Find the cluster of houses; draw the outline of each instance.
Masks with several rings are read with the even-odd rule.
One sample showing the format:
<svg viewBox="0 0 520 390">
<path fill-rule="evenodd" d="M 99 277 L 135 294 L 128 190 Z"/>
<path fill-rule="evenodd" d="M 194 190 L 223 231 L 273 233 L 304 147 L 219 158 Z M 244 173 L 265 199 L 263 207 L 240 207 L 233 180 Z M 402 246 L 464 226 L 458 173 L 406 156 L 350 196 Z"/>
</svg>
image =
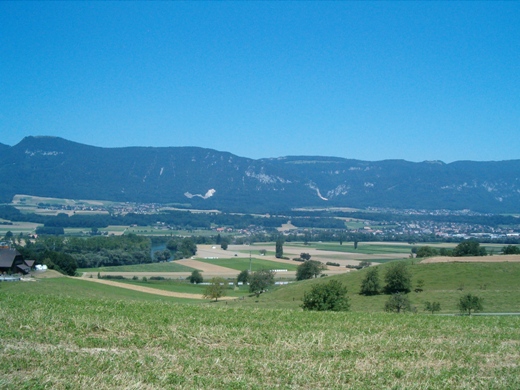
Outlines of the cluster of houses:
<svg viewBox="0 0 520 390">
<path fill-rule="evenodd" d="M 35 260 L 25 260 L 21 254 L 15 249 L 13 249 L 6 245 L 2 245 L 0 248 L 0 274 L 3 275 L 21 274 L 24 275 L 29 274 L 35 265 Z"/>
</svg>

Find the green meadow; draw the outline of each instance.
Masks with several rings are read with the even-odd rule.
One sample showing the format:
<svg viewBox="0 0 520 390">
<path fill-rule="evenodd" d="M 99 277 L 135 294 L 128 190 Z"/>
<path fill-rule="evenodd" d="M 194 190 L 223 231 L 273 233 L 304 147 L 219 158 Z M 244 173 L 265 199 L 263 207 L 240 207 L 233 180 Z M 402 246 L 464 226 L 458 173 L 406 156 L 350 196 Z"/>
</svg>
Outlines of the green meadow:
<svg viewBox="0 0 520 390">
<path fill-rule="evenodd" d="M 192 272 L 194 269 L 190 267 L 172 261 L 172 262 L 155 263 L 139 264 L 132 265 L 114 266 L 110 266 L 94 268 L 88 268 L 78 269 L 78 272 L 119 272 L 123 273 L 130 272 Z"/>
<path fill-rule="evenodd" d="M 424 280 L 423 292 L 409 294 L 409 299 L 419 312 L 423 312 L 425 301 L 438 301 L 441 305 L 441 313 L 457 313 L 457 303 L 462 294 L 471 292 L 484 298 L 484 312 L 509 312 L 520 313 L 520 263 L 443 263 L 421 264 L 411 260 L 401 260 L 407 262 L 412 276 L 413 289 L 419 280 Z M 319 278 L 278 287 L 268 294 L 261 295 L 258 299 L 250 298 L 233 304 L 257 307 L 298 309 L 301 304 L 304 292 L 310 290 L 313 284 L 325 282 L 323 278 Z M 335 279 L 340 281 L 347 287 L 352 311 L 367 312 L 381 312 L 389 295 L 363 296 L 359 294 L 361 283 L 367 270 L 355 271 L 345 274 L 327 277 L 326 280 Z M 377 265 L 381 284 L 384 285 L 384 279 L 385 271 L 391 263 Z"/>
<path fill-rule="evenodd" d="M 0 345 L 0 389 L 15 389 L 281 389 L 520 389 L 520 316 L 452 316 L 457 313 L 456 302 L 462 293 L 471 292 L 484 298 L 484 312 L 520 312 L 520 263 L 451 263 L 421 264 L 406 259 L 415 285 L 420 278 L 424 281 L 423 292 L 409 294 L 412 304 L 418 308 L 416 314 L 389 314 L 382 311 L 387 296 L 364 297 L 357 294 L 366 270 L 290 284 L 272 289 L 258 298 L 249 296 L 246 289 L 227 290 L 227 294 L 241 299 L 215 302 L 166 297 L 65 277 L 39 280 L 35 282 L 0 283 L 0 319 L 3 329 Z M 299 307 L 304 293 L 315 283 L 323 283 L 334 278 L 348 286 L 351 312 L 305 312 Z M 123 282 L 172 291 L 200 294 L 204 287 L 173 281 L 127 281 Z M 422 310 L 425 300 L 441 302 L 441 314 L 431 315 Z M 382 283 L 387 263 L 378 266 Z"/>
<path fill-rule="evenodd" d="M 0 344 L 0 389 L 196 389 L 457 389 L 520 389 L 520 317 L 475 317 L 348 312 L 305 312 L 298 310 L 233 307 L 219 304 L 188 305 L 135 292 L 123 293 L 119 289 L 79 280 L 62 278 L 34 283 L 22 283 L 0 286 L 0 320 L 4 326 Z"/>
</svg>

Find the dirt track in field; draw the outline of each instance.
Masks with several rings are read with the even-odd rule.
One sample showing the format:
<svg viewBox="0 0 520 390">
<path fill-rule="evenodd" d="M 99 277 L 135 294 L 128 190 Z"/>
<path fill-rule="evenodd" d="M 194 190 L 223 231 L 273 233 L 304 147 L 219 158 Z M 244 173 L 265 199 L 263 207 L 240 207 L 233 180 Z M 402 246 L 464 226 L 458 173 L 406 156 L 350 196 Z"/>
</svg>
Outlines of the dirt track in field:
<svg viewBox="0 0 520 390">
<path fill-rule="evenodd" d="M 203 295 L 199 294 L 182 293 L 176 292 L 167 291 L 159 289 L 116 282 L 114 281 L 101 279 L 89 278 L 82 278 L 82 280 L 98 283 L 131 290 L 146 293 L 163 296 L 180 298 L 195 299 L 201 300 L 204 299 Z M 235 297 L 221 297 L 220 300 L 229 300 L 236 299 Z"/>
<path fill-rule="evenodd" d="M 429 258 L 421 261 L 422 264 L 435 263 L 458 262 L 486 262 L 490 263 L 503 262 L 520 262 L 520 255 L 498 255 L 496 256 L 476 256 L 460 257 L 456 257 L 438 256 Z"/>
</svg>

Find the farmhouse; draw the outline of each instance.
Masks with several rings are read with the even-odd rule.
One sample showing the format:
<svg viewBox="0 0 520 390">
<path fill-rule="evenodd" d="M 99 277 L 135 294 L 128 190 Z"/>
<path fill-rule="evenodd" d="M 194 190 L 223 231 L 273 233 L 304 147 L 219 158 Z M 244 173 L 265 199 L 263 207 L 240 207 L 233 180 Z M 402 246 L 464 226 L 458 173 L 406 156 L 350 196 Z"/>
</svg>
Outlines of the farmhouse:
<svg viewBox="0 0 520 390">
<path fill-rule="evenodd" d="M 11 248 L 0 248 L 0 273 L 8 273 L 6 274 L 19 273 L 28 274 L 33 266 L 35 261 L 33 260 L 24 260 L 22 255 L 16 250 Z"/>
</svg>

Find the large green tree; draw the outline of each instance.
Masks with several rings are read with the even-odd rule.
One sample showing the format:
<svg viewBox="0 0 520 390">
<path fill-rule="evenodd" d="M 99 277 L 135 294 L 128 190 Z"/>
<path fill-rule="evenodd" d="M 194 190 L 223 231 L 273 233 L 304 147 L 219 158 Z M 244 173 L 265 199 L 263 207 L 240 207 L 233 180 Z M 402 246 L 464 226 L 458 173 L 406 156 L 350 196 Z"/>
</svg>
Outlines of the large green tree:
<svg viewBox="0 0 520 390">
<path fill-rule="evenodd" d="M 162 250 L 156 251 L 154 253 L 154 260 L 157 262 L 163 262 L 167 261 L 171 258 L 171 254 L 170 250 L 166 249 Z"/>
<path fill-rule="evenodd" d="M 296 276 L 296 280 L 304 280 L 308 279 L 315 278 L 326 268 L 321 262 L 313 260 L 307 260 L 302 263 L 297 267 Z"/>
<path fill-rule="evenodd" d="M 251 273 L 249 280 L 249 292 L 256 294 L 257 297 L 269 287 L 274 284 L 274 280 L 275 272 L 270 270 L 259 270 Z"/>
<path fill-rule="evenodd" d="M 77 263 L 74 257 L 68 254 L 51 251 L 46 251 L 43 256 L 43 263 L 51 269 L 55 269 L 65 274 L 70 276 L 74 276 L 76 272 L 77 268 Z"/>
<path fill-rule="evenodd" d="M 411 274 L 406 263 L 400 261 L 389 265 L 386 271 L 385 278 L 386 285 L 385 285 L 384 289 L 386 293 L 391 294 L 400 293 L 398 292 L 406 293 L 410 292 L 412 287 L 412 279 Z"/>
<path fill-rule="evenodd" d="M 283 238 L 279 237 L 276 241 L 275 248 L 275 257 L 278 258 L 282 258 L 283 256 Z"/>
<path fill-rule="evenodd" d="M 520 247 L 515 245 L 507 245 L 509 246 L 504 246 L 502 249 L 502 254 L 506 255 L 511 254 L 520 254 Z"/>
<path fill-rule="evenodd" d="M 181 252 L 184 258 L 187 258 L 191 257 L 195 255 L 197 251 L 197 247 L 194 241 L 190 238 L 184 238 L 181 243 L 179 247 L 179 249 Z"/>
<path fill-rule="evenodd" d="M 198 284 L 203 283 L 203 277 L 199 270 L 194 270 L 188 278 L 189 282 L 193 284 Z"/>
<path fill-rule="evenodd" d="M 309 292 L 305 292 L 304 295 L 302 307 L 304 310 L 327 311 L 348 311 L 350 307 L 350 303 L 347 294 L 347 288 L 338 281 L 336 280 L 331 280 L 327 283 L 320 283 L 313 286 Z"/>
<path fill-rule="evenodd" d="M 416 256 L 417 258 L 421 258 L 437 256 L 439 254 L 438 250 L 430 246 L 422 246 L 417 249 Z"/>
<path fill-rule="evenodd" d="M 363 295 L 368 295 L 366 296 L 381 294 L 382 288 L 379 277 L 378 267 L 374 266 L 369 268 L 368 269 L 362 281 L 361 285 L 360 294 Z"/>
<path fill-rule="evenodd" d="M 246 284 L 249 282 L 250 276 L 249 270 L 246 269 L 246 270 L 241 271 L 237 277 L 237 283 L 241 283 Z"/>
<path fill-rule="evenodd" d="M 487 256 L 486 248 L 480 246 L 480 245 L 477 241 L 473 240 L 467 240 L 462 242 L 455 247 L 453 251 L 453 256 L 457 257 L 470 256 Z"/>
</svg>

